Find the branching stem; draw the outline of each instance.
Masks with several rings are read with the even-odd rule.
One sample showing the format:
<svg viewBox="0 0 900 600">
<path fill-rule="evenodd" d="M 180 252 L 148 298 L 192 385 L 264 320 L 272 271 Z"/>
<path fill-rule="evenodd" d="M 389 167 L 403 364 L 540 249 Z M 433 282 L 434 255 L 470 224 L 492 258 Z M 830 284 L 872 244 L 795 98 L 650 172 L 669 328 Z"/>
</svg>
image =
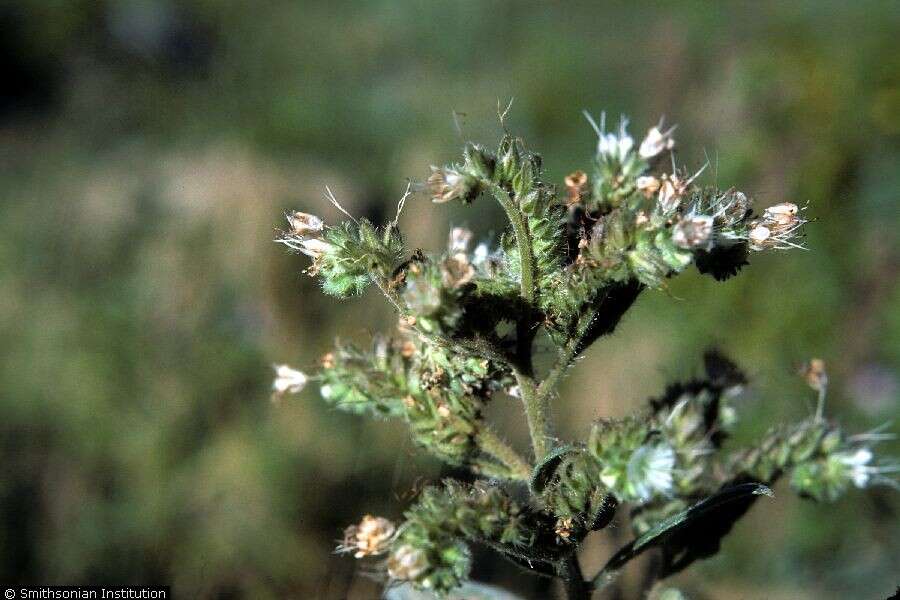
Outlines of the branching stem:
<svg viewBox="0 0 900 600">
<path fill-rule="evenodd" d="M 533 378 L 525 375 L 518 371 L 513 371 L 520 391 L 521 399 L 524 407 L 536 463 L 549 453 L 552 446 L 552 428 L 549 413 L 549 404 L 545 398 L 542 402 L 537 395 L 537 388 Z"/>
</svg>

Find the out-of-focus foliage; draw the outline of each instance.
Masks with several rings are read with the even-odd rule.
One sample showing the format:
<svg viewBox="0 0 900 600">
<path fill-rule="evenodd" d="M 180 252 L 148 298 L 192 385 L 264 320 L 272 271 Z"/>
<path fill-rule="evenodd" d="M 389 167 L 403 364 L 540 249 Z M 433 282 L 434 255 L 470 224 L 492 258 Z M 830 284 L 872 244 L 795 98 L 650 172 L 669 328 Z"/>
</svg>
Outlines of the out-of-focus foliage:
<svg viewBox="0 0 900 600">
<path fill-rule="evenodd" d="M 3 200 L 0 210 L 0 435 L 4 466 L 0 482 L 0 580 L 27 583 L 167 582 L 187 596 L 370 598 L 379 587 L 352 573 L 352 562 L 326 559 L 343 525 L 367 510 L 396 517 L 392 494 L 409 488 L 418 472 L 440 477 L 439 466 L 401 450 L 406 434 L 391 423 L 373 426 L 302 399 L 270 406 L 267 387 L 273 358 L 312 364 L 335 336 L 362 343 L 361 319 L 344 319 L 270 240 L 284 206 L 309 206 L 329 183 L 352 213 L 382 223 L 392 216 L 408 175 L 454 154 L 455 121 L 467 137 L 486 142 L 497 138 L 496 100 L 516 97 L 507 125 L 542 148 L 547 179 L 561 185 L 567 168 L 589 155 L 596 138 L 579 111 L 625 108 L 647 127 L 662 114 L 679 125 L 680 162 L 698 167 L 709 157 L 708 181 L 739 181 L 763 203 L 809 202 L 808 251 L 780 261 L 758 256 L 752 269 L 723 284 L 691 274 L 671 283 L 670 298 L 644 296 L 616 333 L 617 343 L 591 351 L 603 370 L 573 374 L 558 410 L 563 423 L 624 414 L 671 375 L 695 372 L 695 349 L 715 341 L 751 371 L 751 388 L 760 399 L 733 434 L 736 446 L 760 436 L 769 422 L 801 418 L 810 408 L 782 402 L 771 390 L 804 390 L 792 371 L 812 354 L 829 362 L 831 412 L 849 416 L 848 430 L 899 417 L 900 313 L 897 242 L 900 145 L 900 10 L 894 1 L 628 4 L 421 3 L 411 2 L 146 3 L 127 2 L 21 2 L 0 7 L 0 58 L 9 68 L 0 110 Z M 731 536 L 722 555 L 676 582 L 694 597 L 886 597 L 897 583 L 883 578 L 899 550 L 897 498 L 875 492 L 821 507 L 780 495 L 777 506 L 756 507 Z M 409 247 L 443 248 L 447 214 L 483 235 L 502 226 L 500 212 L 435 211 L 422 197 L 409 203 L 401 221 Z M 536 598 L 549 593 L 508 566 L 475 558 L 473 575 Z M 366 322 L 392 318 L 375 298 L 352 299 L 351 310 L 375 312 Z M 648 364 L 664 366 L 657 379 L 647 376 Z"/>
</svg>

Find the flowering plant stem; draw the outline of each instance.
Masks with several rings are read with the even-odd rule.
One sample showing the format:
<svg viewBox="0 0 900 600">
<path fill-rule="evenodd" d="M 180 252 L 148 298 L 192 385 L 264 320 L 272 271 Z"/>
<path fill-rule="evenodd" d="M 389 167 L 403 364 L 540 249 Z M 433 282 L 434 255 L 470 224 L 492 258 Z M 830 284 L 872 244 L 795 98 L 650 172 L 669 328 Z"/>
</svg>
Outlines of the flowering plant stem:
<svg viewBox="0 0 900 600">
<path fill-rule="evenodd" d="M 737 421 L 736 402 L 747 380 L 736 365 L 715 350 L 704 355 L 705 376 L 670 385 L 635 416 L 595 421 L 586 440 L 563 442 L 556 439 L 550 409 L 567 369 L 600 337 L 610 335 L 643 290 L 664 288 L 668 279 L 692 265 L 719 281 L 737 274 L 752 252 L 800 247 L 803 208 L 785 201 L 756 214 L 746 194 L 693 183 L 697 178 L 674 166 L 672 130 L 654 126 L 638 146 L 627 132 L 627 119 L 613 133 L 589 119 L 599 137 L 592 176 L 578 170 L 565 178 L 569 202 L 560 204 L 555 187 L 541 178 L 541 159 L 516 138 L 504 136 L 497 153 L 467 143 L 462 163 L 433 168 L 427 183 L 434 201 L 471 203 L 491 195 L 504 210 L 510 226 L 496 249 L 483 242 L 470 252 L 473 231 L 454 226 L 445 254 L 407 253 L 397 224 L 410 187 L 398 205 L 397 218 L 382 227 L 351 217 L 328 192 L 330 201 L 351 220 L 331 227 L 316 215 L 295 211 L 286 215 L 290 227 L 277 241 L 314 260 L 307 272 L 320 278 L 324 292 L 341 298 L 358 294 L 374 283 L 401 317 L 395 336 L 374 336 L 371 351 L 342 343 L 322 357 L 320 371 L 311 377 L 286 365 L 276 365 L 275 395 L 298 393 L 309 382 L 318 382 L 322 398 L 336 408 L 375 417 L 404 419 L 416 444 L 453 466 L 470 468 L 479 479 L 469 484 L 449 479 L 423 490 L 399 527 L 386 518 L 369 516 L 347 529 L 340 549 L 359 558 L 387 556 L 381 563 L 389 580 L 445 596 L 466 582 L 473 557 L 467 544 L 474 542 L 490 547 L 532 573 L 561 580 L 569 600 L 584 600 L 615 581 L 618 573 L 637 556 L 655 547 L 659 566 L 642 579 L 645 592 L 657 575 L 663 579 L 714 553 L 737 520 L 783 475 L 800 494 L 821 500 L 834 500 L 850 488 L 881 484 L 899 488 L 896 460 L 876 460 L 870 446 L 891 436 L 879 430 L 848 437 L 823 414 L 827 377 L 822 360 L 812 359 L 802 375 L 820 397 L 814 417 L 775 428 L 755 446 L 729 454 L 722 446 Z M 609 527 L 618 511 L 626 512 L 634 537 L 593 577 L 583 576 L 577 552 L 588 535 Z M 516 452 L 488 422 L 485 407 L 501 391 L 521 400 L 535 460 Z M 555 349 L 555 363 L 545 372 L 534 367 L 540 330 Z"/>
<path fill-rule="evenodd" d="M 510 193 L 498 185 L 491 185 L 491 192 L 504 210 L 513 230 L 516 240 L 520 263 L 520 284 L 522 297 L 529 305 L 533 300 L 535 295 L 534 274 L 535 266 L 530 234 L 526 220 Z"/>
</svg>

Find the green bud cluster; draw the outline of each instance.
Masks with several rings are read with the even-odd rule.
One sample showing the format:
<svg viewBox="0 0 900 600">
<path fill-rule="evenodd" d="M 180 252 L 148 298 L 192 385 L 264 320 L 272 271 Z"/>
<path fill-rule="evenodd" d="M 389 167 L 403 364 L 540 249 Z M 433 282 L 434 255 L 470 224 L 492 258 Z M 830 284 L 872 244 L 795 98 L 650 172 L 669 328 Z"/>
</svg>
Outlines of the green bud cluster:
<svg viewBox="0 0 900 600">
<path fill-rule="evenodd" d="M 440 487 L 429 487 L 424 490 L 415 504 L 404 514 L 405 520 L 392 544 L 392 558 L 399 553 L 415 556 L 418 561 L 414 569 L 396 570 L 391 574 L 394 579 L 411 581 L 416 587 L 441 593 L 449 591 L 458 586 L 467 578 L 471 562 L 471 555 L 465 541 L 491 542 L 518 547 L 529 546 L 533 541 L 533 536 L 525 526 L 521 507 L 505 492 L 500 488 L 479 482 L 471 486 L 448 480 Z M 391 557 L 387 566 L 391 570 Z"/>
<path fill-rule="evenodd" d="M 833 501 L 839 498 L 852 486 L 863 488 L 875 484 L 883 484 L 896 487 L 896 481 L 885 476 L 891 473 L 896 473 L 900 467 L 896 462 L 890 460 L 874 462 L 874 455 L 868 442 L 892 437 L 885 434 L 864 434 L 856 436 L 846 436 L 839 427 L 813 418 L 788 427 L 777 427 L 772 429 L 757 446 L 738 454 L 733 460 L 731 468 L 747 476 L 772 483 L 786 473 L 789 477 L 791 487 L 800 495 L 820 501 Z"/>
<path fill-rule="evenodd" d="M 471 356 L 460 356 L 441 348 L 429 345 L 420 350 L 412 339 L 391 340 L 376 336 L 371 351 L 365 352 L 351 345 L 341 345 L 324 357 L 320 374 L 322 398 L 341 410 L 383 417 L 397 417 L 405 419 L 416 443 L 450 464 L 462 464 L 472 459 L 478 450 L 475 439 L 482 426 L 482 411 L 485 403 L 504 380 L 489 361 Z"/>
<path fill-rule="evenodd" d="M 534 493 L 538 494 L 543 506 L 556 517 L 567 522 L 567 528 L 582 532 L 601 529 L 606 526 L 614 514 L 617 503 L 601 479 L 601 464 L 582 447 L 567 446 L 556 449 L 536 469 L 532 477 L 531 486 Z"/>
<path fill-rule="evenodd" d="M 330 227 L 325 230 L 323 238 L 328 247 L 315 259 L 314 268 L 320 277 L 323 291 L 327 294 L 342 297 L 359 294 L 376 278 L 384 278 L 390 275 L 399 263 L 403 251 L 402 238 L 397 228 L 390 225 L 379 230 L 367 220 L 363 219 L 357 222 L 347 221 L 336 227 Z"/>
</svg>

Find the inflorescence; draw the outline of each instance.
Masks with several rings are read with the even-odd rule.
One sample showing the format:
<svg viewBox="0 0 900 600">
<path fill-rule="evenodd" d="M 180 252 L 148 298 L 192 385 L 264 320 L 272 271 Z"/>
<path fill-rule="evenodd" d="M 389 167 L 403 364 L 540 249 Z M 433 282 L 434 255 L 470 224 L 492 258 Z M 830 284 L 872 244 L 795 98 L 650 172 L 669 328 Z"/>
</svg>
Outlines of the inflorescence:
<svg viewBox="0 0 900 600">
<path fill-rule="evenodd" d="M 817 412 L 799 423 L 777 427 L 751 448 L 727 451 L 722 446 L 737 422 L 739 399 L 748 380 L 731 361 L 714 350 L 706 354 L 704 377 L 671 386 L 634 417 L 596 421 L 585 441 L 563 445 L 554 437 L 549 408 L 559 382 L 578 356 L 599 337 L 610 333 L 644 289 L 665 287 L 667 280 L 691 266 L 721 281 L 738 273 L 753 252 L 803 248 L 804 209 L 787 201 L 756 212 L 747 193 L 699 185 L 702 169 L 694 174 L 674 167 L 675 128 L 659 123 L 638 143 L 629 135 L 624 117 L 614 132 L 587 116 L 599 139 L 590 174 L 578 170 L 565 177 L 563 194 L 543 180 L 541 159 L 519 139 L 506 134 L 495 153 L 475 144 L 466 145 L 461 163 L 432 168 L 426 186 L 434 203 L 497 201 L 511 225 L 496 244 L 474 243 L 472 231 L 453 227 L 444 254 L 406 253 L 396 219 L 380 227 L 348 215 L 329 192 L 329 198 L 349 219 L 334 226 L 306 212 L 287 213 L 288 229 L 279 232 L 277 241 L 313 259 L 307 273 L 318 278 L 325 293 L 340 297 L 358 294 L 374 284 L 398 312 L 398 327 L 389 335 L 375 337 L 367 348 L 342 343 L 323 356 L 314 375 L 277 365 L 274 396 L 300 392 L 309 381 L 318 384 L 322 399 L 339 410 L 406 421 L 416 444 L 449 464 L 467 467 L 482 478 L 471 485 L 449 480 L 425 489 L 399 524 L 371 515 L 347 529 L 339 549 L 361 559 L 374 559 L 388 580 L 444 593 L 466 581 L 470 563 L 469 543 L 485 544 L 527 569 L 563 579 L 571 597 L 582 597 L 611 580 L 618 568 L 647 547 L 663 545 L 666 575 L 718 549 L 718 541 L 753 500 L 783 475 L 801 496 L 833 501 L 849 488 L 896 483 L 897 462 L 876 460 L 872 446 L 889 435 L 879 431 L 849 436 L 822 414 L 827 379 L 822 361 L 811 361 L 803 375 L 820 397 Z M 594 579 L 583 579 L 574 552 L 587 534 L 605 527 L 622 506 L 628 506 L 636 541 L 618 553 Z M 527 458 L 508 445 L 485 419 L 484 408 L 498 392 L 521 400 L 532 438 L 533 456 Z M 547 373 L 537 373 L 532 361 L 537 331 L 545 332 L 555 349 L 556 362 Z M 700 543 L 674 534 L 702 519 L 714 521 Z"/>
</svg>

